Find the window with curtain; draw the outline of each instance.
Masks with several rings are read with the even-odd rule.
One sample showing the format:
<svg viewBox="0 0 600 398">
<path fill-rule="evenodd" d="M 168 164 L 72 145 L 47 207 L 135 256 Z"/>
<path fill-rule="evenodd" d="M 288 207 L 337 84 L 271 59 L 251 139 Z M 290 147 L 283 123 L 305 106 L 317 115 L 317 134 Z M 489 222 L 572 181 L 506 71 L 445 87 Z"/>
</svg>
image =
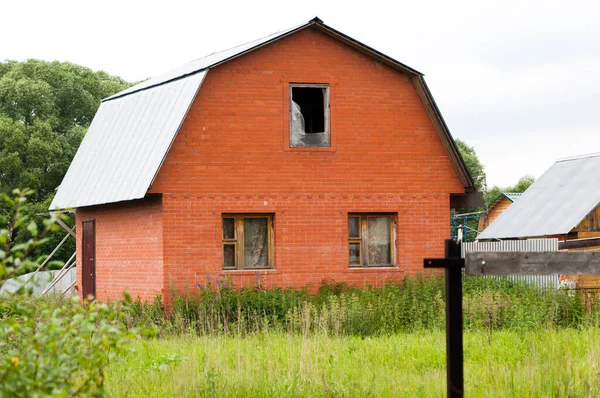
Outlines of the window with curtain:
<svg viewBox="0 0 600 398">
<path fill-rule="evenodd" d="M 349 263 L 350 267 L 389 266 L 395 265 L 395 216 L 386 214 L 349 214 L 348 219 Z"/>
<path fill-rule="evenodd" d="M 271 268 L 273 265 L 272 257 L 273 251 L 273 237 L 272 224 L 273 216 L 270 214 L 227 214 L 222 216 L 222 229 L 223 235 L 222 239 L 223 253 L 223 269 L 250 269 Z"/>
</svg>

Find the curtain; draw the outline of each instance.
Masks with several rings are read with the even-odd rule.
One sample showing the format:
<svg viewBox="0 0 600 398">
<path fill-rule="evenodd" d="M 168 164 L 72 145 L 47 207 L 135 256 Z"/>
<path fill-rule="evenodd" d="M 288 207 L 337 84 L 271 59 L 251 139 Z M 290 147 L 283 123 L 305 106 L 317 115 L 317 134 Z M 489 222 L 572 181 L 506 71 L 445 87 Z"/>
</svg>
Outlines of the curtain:
<svg viewBox="0 0 600 398">
<path fill-rule="evenodd" d="M 369 265 L 387 265 L 391 263 L 390 252 L 390 221 L 389 217 L 368 217 L 368 246 L 367 250 L 368 256 L 368 261 Z"/>
<path fill-rule="evenodd" d="M 244 253 L 245 267 L 268 267 L 268 218 L 244 218 Z"/>
</svg>

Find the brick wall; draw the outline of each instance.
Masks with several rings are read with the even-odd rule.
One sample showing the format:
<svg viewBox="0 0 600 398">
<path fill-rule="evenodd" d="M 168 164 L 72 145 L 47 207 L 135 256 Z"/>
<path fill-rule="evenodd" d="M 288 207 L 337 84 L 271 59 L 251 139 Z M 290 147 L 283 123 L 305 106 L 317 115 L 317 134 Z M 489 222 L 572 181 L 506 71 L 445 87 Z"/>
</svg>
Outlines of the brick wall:
<svg viewBox="0 0 600 398">
<path fill-rule="evenodd" d="M 161 197 L 150 197 L 142 200 L 76 209 L 77 237 L 77 284 L 81 293 L 82 247 L 81 233 L 82 229 L 82 221 L 95 219 L 96 247 L 96 293 L 99 300 L 121 298 L 125 290 L 134 297 L 151 300 L 156 295 L 163 294 L 164 283 L 162 243 L 163 243 Z"/>
<path fill-rule="evenodd" d="M 399 73 L 315 30 L 307 29 L 210 70 L 150 191 L 162 194 L 164 239 L 165 285 L 185 290 L 213 278 L 231 278 L 237 286 L 256 283 L 257 273 L 245 271 L 222 271 L 221 218 L 222 213 L 274 213 L 275 250 L 273 270 L 260 271 L 258 277 L 263 285 L 303 286 L 308 283 L 318 285 L 325 278 L 359 284 L 380 282 L 422 270 L 422 257 L 443 255 L 443 240 L 449 236 L 449 194 L 463 192 L 463 188 L 410 79 Z M 348 269 L 347 216 L 349 212 L 397 212 L 397 267 L 384 269 Z M 289 83 L 325 83 L 330 84 L 331 148 L 289 148 Z"/>
</svg>

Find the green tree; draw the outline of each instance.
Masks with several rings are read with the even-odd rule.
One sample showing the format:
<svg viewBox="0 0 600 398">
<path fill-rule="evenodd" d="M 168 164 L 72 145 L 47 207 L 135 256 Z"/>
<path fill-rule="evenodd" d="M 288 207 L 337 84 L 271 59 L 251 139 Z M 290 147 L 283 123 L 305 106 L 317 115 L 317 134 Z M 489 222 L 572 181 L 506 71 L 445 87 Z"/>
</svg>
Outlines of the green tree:
<svg viewBox="0 0 600 398">
<path fill-rule="evenodd" d="M 73 158 L 100 104 L 101 99 L 127 88 L 130 84 L 118 77 L 66 62 L 49 62 L 38 60 L 29 60 L 24 62 L 8 61 L 0 62 L 0 194 L 9 195 L 17 188 L 26 188 L 35 192 L 29 197 L 28 206 L 23 211 L 39 223 L 47 209 Z M 50 252 L 63 236 L 63 231 L 51 231 L 45 242 L 35 249 L 35 254 Z M 74 243 L 71 239 L 57 254 L 57 258 L 63 260 L 74 250 Z M 0 216 L 9 214 L 10 208 L 0 201 Z M 23 242 L 24 232 L 15 236 L 16 242 Z M 67 220 L 68 224 L 73 225 L 73 220 Z"/>
<path fill-rule="evenodd" d="M 496 185 L 489 189 L 486 195 L 486 202 L 488 206 L 503 192 L 517 193 L 521 193 L 526 191 L 530 187 L 536 179 L 530 175 L 526 175 L 521 177 L 515 185 L 505 187 L 501 187 Z"/>
<path fill-rule="evenodd" d="M 51 195 L 60 183 L 80 143 L 100 104 L 100 100 L 128 87 L 129 83 L 117 77 L 69 63 L 30 60 L 23 62 L 7 61 L 0 64 L 0 193 L 9 194 L 18 187 L 26 187 L 36 192 L 32 200 L 36 202 L 43 201 Z"/>
<path fill-rule="evenodd" d="M 484 195 L 486 190 L 486 178 L 484 166 L 479 159 L 474 148 L 457 138 L 455 141 L 461 156 L 469 173 L 474 181 L 476 189 Z M 471 214 L 467 216 L 455 217 L 458 215 L 481 212 L 484 209 L 480 207 L 465 208 L 455 209 L 451 223 L 451 235 L 456 236 L 458 232 L 457 229 L 461 224 L 466 227 L 465 231 L 466 235 L 463 239 L 470 241 L 475 239 L 477 231 L 479 219 L 479 214 Z"/>
<path fill-rule="evenodd" d="M 479 192 L 485 192 L 485 174 L 484 167 L 480 161 L 475 151 L 474 147 L 470 146 L 460 139 L 456 139 L 455 141 L 458 148 L 459 152 L 465 163 L 467 170 L 473 179 L 476 187 Z"/>
</svg>

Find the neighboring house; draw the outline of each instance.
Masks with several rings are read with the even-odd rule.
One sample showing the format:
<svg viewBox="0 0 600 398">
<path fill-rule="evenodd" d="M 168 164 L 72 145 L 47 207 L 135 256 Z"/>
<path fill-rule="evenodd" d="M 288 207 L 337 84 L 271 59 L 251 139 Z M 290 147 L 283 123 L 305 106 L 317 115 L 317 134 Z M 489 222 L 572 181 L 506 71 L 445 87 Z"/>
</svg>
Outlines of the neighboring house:
<svg viewBox="0 0 600 398">
<path fill-rule="evenodd" d="M 482 240 L 524 239 L 546 237 L 555 237 L 559 239 L 559 249 L 568 250 L 600 250 L 600 172 L 600 154 L 591 154 L 558 160 L 511 205 L 476 238 Z M 600 287 L 600 278 L 596 276 L 575 278 L 579 287 Z"/>
<path fill-rule="evenodd" d="M 480 217 L 478 227 L 478 231 L 482 231 L 485 229 L 501 214 L 517 199 L 521 196 L 521 193 L 501 193 L 488 207 L 486 212 Z"/>
<path fill-rule="evenodd" d="M 186 292 L 210 281 L 227 278 L 237 286 L 260 284 L 264 286 L 319 286 L 324 279 L 357 284 L 378 284 L 423 270 L 423 257 L 442 257 L 451 208 L 478 205 L 478 194 L 421 73 L 337 31 L 315 18 L 306 24 L 194 61 L 170 72 L 104 99 L 51 205 L 51 209 L 76 208 L 78 280 L 80 292 L 103 299 L 120 297 L 124 290 L 145 300 L 160 294 L 168 296 L 171 288 Z"/>
</svg>

